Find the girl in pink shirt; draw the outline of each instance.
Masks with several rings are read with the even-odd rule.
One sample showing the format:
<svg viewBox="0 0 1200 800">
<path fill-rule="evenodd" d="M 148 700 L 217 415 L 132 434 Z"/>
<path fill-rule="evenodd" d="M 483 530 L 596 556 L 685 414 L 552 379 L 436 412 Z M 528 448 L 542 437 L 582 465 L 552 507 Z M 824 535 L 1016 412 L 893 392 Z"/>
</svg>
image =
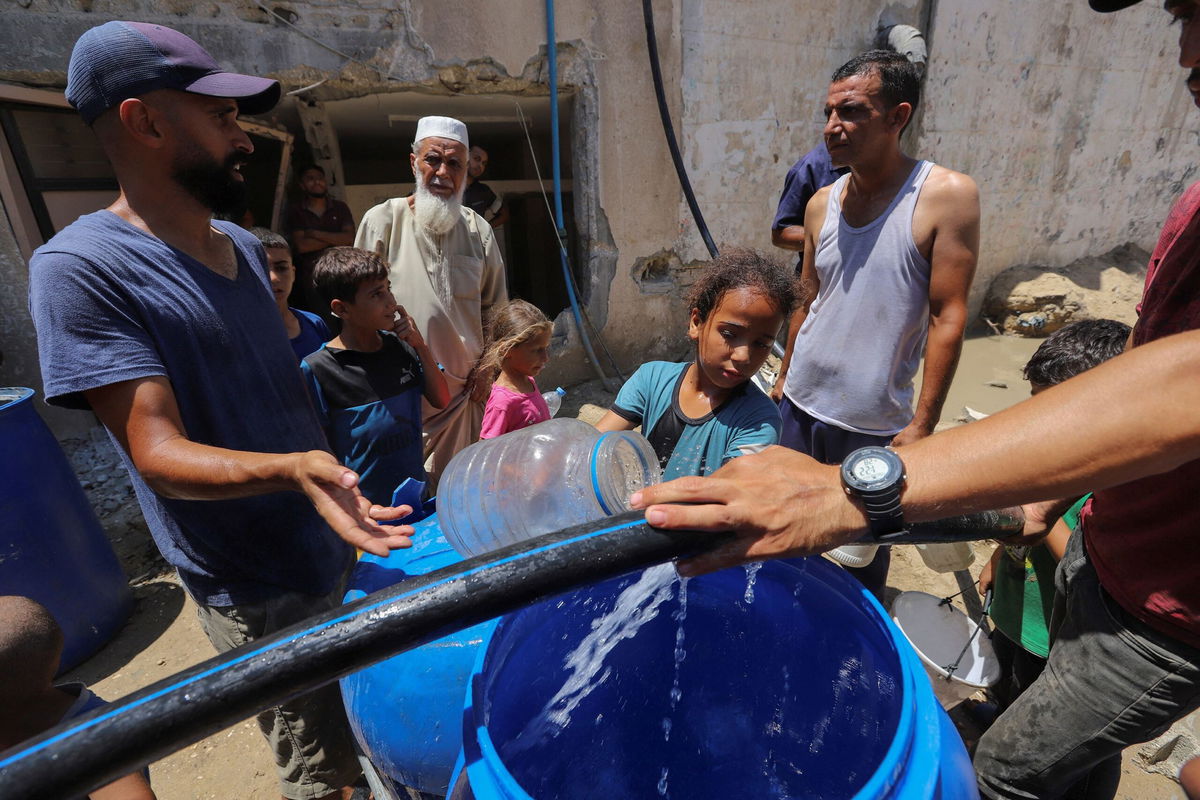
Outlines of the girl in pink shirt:
<svg viewBox="0 0 1200 800">
<path fill-rule="evenodd" d="M 538 308 L 523 300 L 511 300 L 494 311 L 488 323 L 488 344 L 481 359 L 482 374 L 497 375 L 485 408 L 480 438 L 488 439 L 550 419 L 550 412 L 536 384 L 535 377 L 547 363 L 552 323 Z"/>
</svg>

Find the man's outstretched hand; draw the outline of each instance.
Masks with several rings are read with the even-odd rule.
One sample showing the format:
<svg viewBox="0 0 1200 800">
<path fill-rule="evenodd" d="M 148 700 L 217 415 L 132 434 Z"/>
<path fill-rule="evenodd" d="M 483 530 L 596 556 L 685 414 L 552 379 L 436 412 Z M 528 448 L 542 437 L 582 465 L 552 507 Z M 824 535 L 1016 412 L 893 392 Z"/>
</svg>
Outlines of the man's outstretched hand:
<svg viewBox="0 0 1200 800">
<path fill-rule="evenodd" d="M 360 549 L 385 558 L 391 550 L 410 547 L 413 528 L 407 525 L 385 526 L 379 522 L 402 519 L 413 511 L 409 506 L 389 507 L 374 505 L 364 497 L 357 487 L 358 477 L 353 471 L 342 465 L 328 452 L 317 450 L 301 454 L 295 469 L 295 481 L 322 517 L 340 538 Z"/>
<path fill-rule="evenodd" d="M 733 530 L 737 538 L 711 552 L 678 562 L 680 575 L 693 576 L 744 563 L 771 558 L 803 556 L 823 552 L 857 539 L 867 527 L 864 513 L 849 501 L 840 483 L 839 467 L 821 464 L 807 456 L 783 447 L 772 447 L 762 452 L 733 459 L 707 478 L 687 477 L 647 488 L 631 496 L 632 507 L 645 509 L 647 522 L 656 528 L 712 531 Z"/>
</svg>

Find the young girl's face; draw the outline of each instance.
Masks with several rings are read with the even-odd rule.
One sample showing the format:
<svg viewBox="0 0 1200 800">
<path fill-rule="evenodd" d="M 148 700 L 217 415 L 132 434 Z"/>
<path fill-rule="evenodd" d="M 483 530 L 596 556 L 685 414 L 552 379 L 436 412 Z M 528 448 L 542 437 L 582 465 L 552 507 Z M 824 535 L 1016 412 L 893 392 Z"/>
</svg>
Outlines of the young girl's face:
<svg viewBox="0 0 1200 800">
<path fill-rule="evenodd" d="M 529 339 L 510 348 L 503 360 L 504 369 L 514 371 L 525 376 L 537 376 L 549 359 L 548 353 L 551 337 L 551 330 L 546 330 Z"/>
<path fill-rule="evenodd" d="M 688 335 L 697 344 L 697 363 L 705 380 L 722 389 L 731 389 L 747 381 L 760 369 L 770 352 L 772 344 L 784 320 L 784 314 L 757 289 L 743 287 L 726 291 L 706 320 L 701 321 L 698 309 L 692 309 Z"/>
</svg>

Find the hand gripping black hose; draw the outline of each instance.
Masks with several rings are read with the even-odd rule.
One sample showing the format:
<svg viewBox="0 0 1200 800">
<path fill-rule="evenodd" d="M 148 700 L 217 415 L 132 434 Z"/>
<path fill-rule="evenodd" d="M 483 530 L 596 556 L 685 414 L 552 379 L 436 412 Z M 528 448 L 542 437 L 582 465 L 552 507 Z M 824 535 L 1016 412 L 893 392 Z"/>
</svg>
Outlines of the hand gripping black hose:
<svg viewBox="0 0 1200 800">
<path fill-rule="evenodd" d="M 683 191 L 695 222 L 711 258 L 715 258 L 719 252 L 711 236 L 691 186 L 675 135 L 665 95 L 657 47 L 652 5 L 652 0 L 643 0 L 642 4 L 646 33 L 647 47 L 657 102 L 663 129 L 674 165 Z"/>
<path fill-rule="evenodd" d="M 383 659 L 552 595 L 682 556 L 706 551 L 730 539 L 732 535 L 655 530 L 644 523 L 642 511 L 631 513 L 553 533 L 410 580 L 221 655 L 132 694 L 110 706 L 71 720 L 0 755 L 0 792 L 6 800 L 33 800 L 79 796 L 258 712 Z"/>
<path fill-rule="evenodd" d="M 733 538 L 733 534 L 658 530 L 645 525 L 642 511 L 634 512 L 558 531 L 409 580 L 189 668 L 107 706 L 66 722 L 0 755 L 0 792 L 5 800 L 41 800 L 82 795 L 252 715 L 381 660 L 555 594 L 683 556 L 709 551 Z M 1019 532 L 1023 518 L 1017 508 L 911 525 L 891 541 L 907 544 L 992 538 Z"/>
</svg>

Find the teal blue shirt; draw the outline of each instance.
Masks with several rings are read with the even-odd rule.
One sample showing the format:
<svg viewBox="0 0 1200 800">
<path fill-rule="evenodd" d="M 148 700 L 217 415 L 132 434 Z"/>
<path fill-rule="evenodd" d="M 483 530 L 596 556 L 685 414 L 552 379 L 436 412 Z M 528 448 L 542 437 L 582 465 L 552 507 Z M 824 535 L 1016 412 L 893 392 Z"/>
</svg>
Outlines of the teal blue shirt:
<svg viewBox="0 0 1200 800">
<path fill-rule="evenodd" d="M 691 363 L 647 362 L 621 388 L 611 410 L 628 421 L 642 426 L 643 433 L 653 444 L 663 466 L 664 481 L 691 475 L 709 475 L 731 458 L 761 450 L 778 442 L 781 424 L 777 406 L 749 381 L 738 387 L 718 409 L 701 418 L 688 418 L 680 408 L 678 398 L 683 377 Z M 663 438 L 654 432 L 678 426 L 678 439 L 669 450 L 656 443 Z"/>
</svg>

